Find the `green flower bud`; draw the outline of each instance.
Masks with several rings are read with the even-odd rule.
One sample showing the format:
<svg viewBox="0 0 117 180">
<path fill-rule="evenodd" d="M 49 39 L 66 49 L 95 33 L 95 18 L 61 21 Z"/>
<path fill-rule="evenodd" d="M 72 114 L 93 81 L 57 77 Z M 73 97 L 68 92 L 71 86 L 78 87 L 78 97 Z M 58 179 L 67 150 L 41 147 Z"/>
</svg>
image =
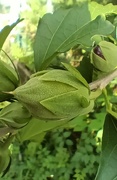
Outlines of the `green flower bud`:
<svg viewBox="0 0 117 180">
<path fill-rule="evenodd" d="M 0 60 L 0 102 L 7 100 L 8 100 L 13 96 L 10 94 L 4 93 L 7 92 L 12 91 L 17 87 L 19 82 L 18 83 L 18 79 L 16 73 L 14 69 L 4 62 Z"/>
<path fill-rule="evenodd" d="M 90 107 L 90 102 L 89 95 L 90 93 L 88 87 L 87 87 L 80 81 L 68 71 L 62 70 L 52 70 L 48 71 L 45 71 L 41 72 L 34 76 L 25 84 L 15 89 L 13 93 L 16 99 L 23 104 L 23 106 L 27 108 L 31 113 L 33 116 L 39 118 L 49 120 L 71 119 L 79 115 L 84 114 L 88 112 L 92 110 L 92 104 Z"/>
<path fill-rule="evenodd" d="M 105 73 L 107 73 L 115 69 L 117 65 L 117 46 L 109 42 L 105 41 L 102 41 L 92 50 L 91 55 L 91 61 L 95 68 Z"/>
<path fill-rule="evenodd" d="M 15 128 L 20 128 L 24 126 L 30 121 L 31 117 L 31 115 L 25 107 L 23 107 L 21 103 L 17 102 L 12 102 L 12 103 L 5 107 L 0 111 L 0 121 L 3 122 L 10 127 Z"/>
</svg>

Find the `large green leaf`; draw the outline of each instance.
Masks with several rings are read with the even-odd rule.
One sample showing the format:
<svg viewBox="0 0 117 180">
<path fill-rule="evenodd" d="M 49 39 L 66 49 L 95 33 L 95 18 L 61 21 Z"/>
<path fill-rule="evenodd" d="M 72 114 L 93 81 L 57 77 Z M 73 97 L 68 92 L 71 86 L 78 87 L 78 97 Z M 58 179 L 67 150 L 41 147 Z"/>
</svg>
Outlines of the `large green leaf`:
<svg viewBox="0 0 117 180">
<path fill-rule="evenodd" d="M 95 19 L 91 21 L 90 13 L 88 7 L 87 3 L 86 3 L 81 6 L 77 6 L 67 9 L 63 9 L 61 8 L 56 11 L 52 14 L 47 14 L 43 16 L 39 23 L 35 39 L 34 51 L 34 55 L 35 67 L 37 71 L 40 70 L 44 69 L 49 65 L 53 58 L 54 57 L 59 53 L 64 52 L 68 50 L 78 44 L 82 44 L 86 46 L 91 46 L 92 44 L 91 38 L 95 35 L 97 34 L 102 35 L 107 35 L 111 33 L 114 29 L 114 26 L 102 16 L 99 16 Z"/>
<path fill-rule="evenodd" d="M 91 2 L 90 4 L 89 2 L 89 9 L 91 17 L 91 19 L 93 19 L 97 17 L 97 16 L 101 14 L 108 15 L 113 14 L 117 14 L 117 5 L 114 5 L 110 3 L 110 4 L 105 5 L 99 4 L 95 2 Z"/>
<path fill-rule="evenodd" d="M 102 142 L 102 150 L 101 161 L 96 178 L 94 179 L 97 180 L 117 180 L 117 119 L 112 116 L 113 115 L 107 114 L 105 119 L 103 135 Z"/>
<path fill-rule="evenodd" d="M 35 140 L 36 139 L 37 141 L 37 136 L 41 136 L 39 135 L 42 134 L 47 131 L 60 126 L 66 123 L 69 120 L 53 121 L 46 121 L 34 118 L 32 118 L 30 122 L 25 127 L 21 129 L 18 135 L 18 139 L 19 137 L 20 141 L 23 141 L 31 139 Z"/>
<path fill-rule="evenodd" d="M 11 25 L 8 25 L 3 28 L 0 32 L 0 49 L 1 49 L 6 39 L 10 33 L 13 28 L 20 22 L 22 21 L 22 19 L 18 19 L 16 22 Z"/>
</svg>

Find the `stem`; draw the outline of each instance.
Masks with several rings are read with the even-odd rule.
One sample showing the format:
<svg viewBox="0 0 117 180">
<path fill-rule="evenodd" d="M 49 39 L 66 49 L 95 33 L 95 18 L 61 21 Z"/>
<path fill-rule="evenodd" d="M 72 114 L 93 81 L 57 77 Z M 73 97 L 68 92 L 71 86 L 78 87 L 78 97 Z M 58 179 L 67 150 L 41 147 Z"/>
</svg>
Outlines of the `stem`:
<svg viewBox="0 0 117 180">
<path fill-rule="evenodd" d="M 112 106 L 110 102 L 109 101 L 106 88 L 105 87 L 102 91 L 105 99 L 106 107 L 107 112 L 117 119 L 117 113 L 112 110 Z"/>
<path fill-rule="evenodd" d="M 111 103 L 109 101 L 106 88 L 105 87 L 102 91 L 102 92 L 104 96 L 106 107 L 107 112 L 109 110 L 110 112 L 111 108 Z"/>
<path fill-rule="evenodd" d="M 89 83 L 90 90 L 93 90 L 98 88 L 102 90 L 103 89 L 115 78 L 117 77 L 117 69 L 115 69 L 115 70 L 101 78 L 91 83 Z"/>
</svg>

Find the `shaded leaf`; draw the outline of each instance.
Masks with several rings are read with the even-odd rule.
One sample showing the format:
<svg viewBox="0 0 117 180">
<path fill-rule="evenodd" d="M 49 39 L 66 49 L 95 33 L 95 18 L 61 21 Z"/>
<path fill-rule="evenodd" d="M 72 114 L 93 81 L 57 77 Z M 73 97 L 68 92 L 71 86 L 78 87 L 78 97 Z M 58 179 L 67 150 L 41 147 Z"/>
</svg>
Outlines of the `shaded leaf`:
<svg viewBox="0 0 117 180">
<path fill-rule="evenodd" d="M 91 21 L 90 13 L 88 7 L 87 3 L 86 3 L 81 6 L 76 6 L 69 9 L 63 9 L 61 8 L 56 11 L 52 14 L 48 14 L 44 15 L 42 19 L 40 21 L 38 26 L 35 40 L 34 51 L 34 56 L 35 66 L 36 70 L 39 70 L 44 69 L 49 65 L 53 58 L 54 57 L 59 53 L 64 52 L 68 50 L 78 44 L 82 44 L 86 46 L 91 46 L 92 44 L 91 37 L 97 34 L 106 35 L 110 34 L 114 29 L 114 26 L 102 16 L 97 17 L 95 20 Z"/>
<path fill-rule="evenodd" d="M 80 64 L 77 68 L 78 70 L 86 80 L 88 83 L 92 82 L 93 67 L 94 66 L 90 63 L 90 59 L 86 57 L 84 57 L 80 63 Z"/>
<path fill-rule="evenodd" d="M 112 116 L 113 115 L 107 114 L 105 119 L 103 135 L 102 142 L 102 150 L 101 161 L 96 178 L 94 179 L 97 180 L 117 180 L 117 119 Z"/>
<path fill-rule="evenodd" d="M 43 133 L 47 131 L 62 125 L 66 123 L 67 123 L 68 120 L 54 121 L 46 121 L 34 118 L 32 118 L 30 122 L 19 132 L 18 137 L 21 140 L 19 141 L 24 141 L 29 139 L 33 139 L 34 141 L 34 136 L 37 142 L 37 136 L 40 136 L 41 132 L 44 135 Z"/>
<path fill-rule="evenodd" d="M 38 142 L 39 145 L 43 140 L 46 134 L 46 132 L 43 132 L 41 133 L 31 137 L 30 140 L 33 141 Z"/>
<path fill-rule="evenodd" d="M 18 19 L 16 22 L 11 25 L 8 25 L 3 28 L 0 32 L 0 49 L 1 49 L 6 39 L 10 33 L 13 28 L 20 22 L 24 19 Z"/>
</svg>

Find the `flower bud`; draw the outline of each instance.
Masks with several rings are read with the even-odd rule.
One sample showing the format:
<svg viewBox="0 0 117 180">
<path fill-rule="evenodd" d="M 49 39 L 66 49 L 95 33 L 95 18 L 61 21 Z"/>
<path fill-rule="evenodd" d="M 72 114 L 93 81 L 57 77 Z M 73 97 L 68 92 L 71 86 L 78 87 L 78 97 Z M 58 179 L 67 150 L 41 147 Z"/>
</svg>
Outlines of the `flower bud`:
<svg viewBox="0 0 117 180">
<path fill-rule="evenodd" d="M 95 68 L 105 73 L 106 73 L 110 72 L 116 68 L 117 64 L 117 46 L 109 42 L 105 41 L 102 41 L 92 50 L 91 55 L 91 61 Z"/>
<path fill-rule="evenodd" d="M 51 70 L 49 71 L 45 71 L 38 73 L 38 75 L 33 76 L 27 83 L 15 89 L 13 93 L 16 99 L 23 104 L 23 106 L 27 108 L 33 116 L 39 118 L 49 120 L 71 119 L 79 115 L 87 113 L 88 108 L 88 112 L 92 109 L 92 105 L 90 108 L 90 102 L 89 95 L 90 93 L 88 88 L 74 76 L 68 71 L 62 70 Z"/>
<path fill-rule="evenodd" d="M 16 73 L 14 69 L 4 62 L 0 60 L 0 102 L 7 100 L 8 100 L 12 97 L 11 94 L 7 94 L 6 92 L 12 91 L 17 87 L 19 82 L 18 83 L 18 79 Z"/>
<path fill-rule="evenodd" d="M 24 126 L 30 121 L 31 117 L 31 115 L 25 107 L 23 107 L 21 103 L 17 102 L 12 102 L 12 103 L 3 108 L 0 112 L 0 121 L 4 122 L 4 123 L 10 127 L 15 128 L 20 128 Z"/>
</svg>

